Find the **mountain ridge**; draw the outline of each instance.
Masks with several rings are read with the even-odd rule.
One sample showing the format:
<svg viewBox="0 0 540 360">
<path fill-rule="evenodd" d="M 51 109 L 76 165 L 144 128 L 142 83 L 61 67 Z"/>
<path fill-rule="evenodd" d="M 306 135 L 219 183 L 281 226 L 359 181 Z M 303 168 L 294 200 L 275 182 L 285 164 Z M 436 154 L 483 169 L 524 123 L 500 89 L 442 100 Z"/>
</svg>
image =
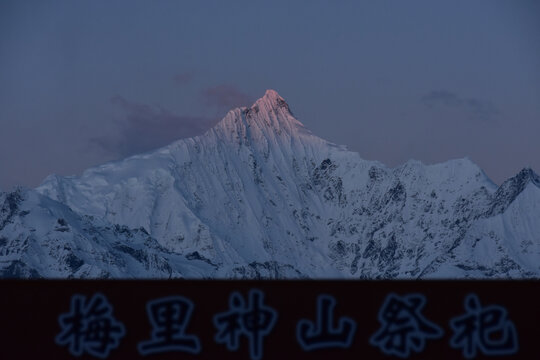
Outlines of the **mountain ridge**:
<svg viewBox="0 0 540 360">
<path fill-rule="evenodd" d="M 200 136 L 179 140 L 157 150 L 88 169 L 81 176 L 63 177 L 51 175 L 35 190 L 27 190 L 52 201 L 51 207 L 65 206 L 74 214 L 109 225 L 94 224 L 94 228 L 144 229 L 154 247 L 154 254 L 172 267 L 177 263 L 176 276 L 220 278 L 390 278 L 539 277 L 540 251 L 540 217 L 535 204 L 540 203 L 540 193 L 526 190 L 539 179 L 533 170 L 518 173 L 498 188 L 476 164 L 466 157 L 428 166 L 414 159 L 392 169 L 379 162 L 362 159 L 359 154 L 315 136 L 294 117 L 288 104 L 272 89 L 250 107 L 233 109 L 215 126 Z M 0 228 L 0 236 L 12 238 L 29 236 L 21 224 L 19 230 Z M 136 276 L 112 264 L 107 264 L 112 268 L 102 270 L 114 278 Z M 149 268 L 143 277 L 165 277 L 163 270 Z M 526 232 L 519 229 L 513 219 L 517 216 L 525 224 Z M 79 236 L 92 244 L 93 238 L 82 231 Z M 50 220 L 45 234 L 56 234 Z M 11 264 L 0 256 L 0 269 Z M 48 273 L 36 265 L 34 269 L 43 277 Z M 51 235 L 45 243 L 60 241 Z M 14 222 L 25 224 L 16 213 Z M 186 265 L 198 270 L 185 273 Z M 114 232 L 104 236 L 113 242 Z"/>
</svg>

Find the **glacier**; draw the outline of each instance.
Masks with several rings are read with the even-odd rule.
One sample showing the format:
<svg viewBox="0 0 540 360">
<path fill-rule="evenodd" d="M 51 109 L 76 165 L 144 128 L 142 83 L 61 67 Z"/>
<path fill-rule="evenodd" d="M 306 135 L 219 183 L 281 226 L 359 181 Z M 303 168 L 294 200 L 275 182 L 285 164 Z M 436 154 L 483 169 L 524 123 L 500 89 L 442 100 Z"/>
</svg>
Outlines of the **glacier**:
<svg viewBox="0 0 540 360">
<path fill-rule="evenodd" d="M 395 168 L 361 158 L 359 154 L 316 136 L 296 119 L 286 101 L 275 91 L 269 90 L 251 106 L 233 109 L 215 126 L 200 136 L 179 140 L 160 149 L 88 169 L 80 176 L 49 176 L 35 189 L 19 188 L 9 192 L 0 192 L 0 278 L 122 278 L 289 279 L 296 278 L 333 279 L 393 279 L 538 278 L 540 274 L 540 176 L 527 167 L 498 187 L 467 157 L 429 166 L 413 159 Z"/>
</svg>

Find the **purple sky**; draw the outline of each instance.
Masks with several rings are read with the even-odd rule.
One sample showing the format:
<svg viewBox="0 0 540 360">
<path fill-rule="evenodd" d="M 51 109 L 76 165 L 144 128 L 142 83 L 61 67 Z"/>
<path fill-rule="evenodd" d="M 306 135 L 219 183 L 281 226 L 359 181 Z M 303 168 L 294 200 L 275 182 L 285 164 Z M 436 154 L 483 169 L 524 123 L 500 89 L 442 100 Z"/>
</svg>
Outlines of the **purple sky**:
<svg viewBox="0 0 540 360">
<path fill-rule="evenodd" d="M 0 2 L 0 189 L 6 190 L 15 185 L 37 186 L 47 174 L 78 174 L 87 167 L 165 145 L 174 140 L 200 134 L 218 121 L 230 107 L 249 105 L 271 87 L 288 101 L 296 116 L 317 135 L 359 152 L 363 158 L 379 160 L 393 167 L 412 157 L 429 163 L 467 156 L 480 165 L 497 184 L 528 165 L 540 173 L 540 1 L 446 1 L 273 1 L 264 3 L 251 1 L 205 1 L 189 2 L 167 1 L 4 1 Z"/>
</svg>

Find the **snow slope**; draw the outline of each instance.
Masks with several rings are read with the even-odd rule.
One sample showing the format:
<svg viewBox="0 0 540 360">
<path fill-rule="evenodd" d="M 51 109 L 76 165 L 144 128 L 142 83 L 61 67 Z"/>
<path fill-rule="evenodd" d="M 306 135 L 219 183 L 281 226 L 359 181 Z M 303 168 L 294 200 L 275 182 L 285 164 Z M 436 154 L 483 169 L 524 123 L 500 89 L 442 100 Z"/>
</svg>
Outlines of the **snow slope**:
<svg viewBox="0 0 540 360">
<path fill-rule="evenodd" d="M 287 103 L 275 91 L 269 90 L 252 107 L 231 110 L 220 123 L 201 136 L 177 141 L 161 149 L 89 169 L 79 177 L 49 176 L 36 190 L 25 193 L 44 200 L 27 202 L 29 207 L 61 208 L 72 215 L 61 217 L 78 231 L 54 241 L 71 243 L 74 249 L 84 248 L 89 238 L 78 220 L 92 218 L 100 223 L 91 226 L 114 229 L 118 226 L 136 234 L 146 234 L 152 250 L 172 267 L 169 273 L 159 266 L 146 268 L 141 264 L 120 269 L 113 261 L 94 265 L 111 277 L 164 277 L 169 276 L 239 278 L 269 277 L 274 278 L 308 277 L 319 278 L 376 278 L 537 277 L 540 273 L 540 190 L 540 179 L 531 169 L 525 169 L 499 188 L 469 159 L 452 160 L 441 164 L 428 165 L 412 160 L 392 170 L 379 162 L 362 160 L 358 154 L 315 136 L 294 117 Z M 33 274 L 46 277 L 91 276 L 75 271 L 57 269 L 61 259 L 51 255 L 46 266 L 32 263 Z M 99 253 L 102 258 L 114 250 L 109 244 L 128 241 L 113 231 L 105 235 Z M 11 240 L 40 220 L 29 218 L 17 229 L 0 228 L 0 235 Z M 53 240 L 45 234 L 34 236 L 35 250 L 25 250 L 29 257 Z M 93 255 L 83 259 L 85 266 L 93 261 Z M 18 250 L 22 244 L 12 244 Z M 101 276 L 94 270 L 92 276 Z"/>
<path fill-rule="evenodd" d="M 181 255 L 173 254 L 159 246 L 142 228 L 133 230 L 117 225 L 112 226 L 94 218 L 77 214 L 67 207 L 32 190 L 19 188 L 13 192 L 0 194 L 0 277 L 15 277 L 36 278 L 41 277 L 64 278 L 110 278 L 121 277 L 146 278 L 150 277 L 171 278 L 187 277 L 202 278 L 212 270 L 212 266 L 200 260 L 192 261 Z"/>
</svg>

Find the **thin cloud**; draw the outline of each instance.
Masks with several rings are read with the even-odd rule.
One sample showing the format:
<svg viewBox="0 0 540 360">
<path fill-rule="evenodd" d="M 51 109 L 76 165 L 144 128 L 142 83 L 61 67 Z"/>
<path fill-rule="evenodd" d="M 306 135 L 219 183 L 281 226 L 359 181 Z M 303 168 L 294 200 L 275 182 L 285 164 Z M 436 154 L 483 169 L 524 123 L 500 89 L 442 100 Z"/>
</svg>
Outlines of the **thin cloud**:
<svg viewBox="0 0 540 360">
<path fill-rule="evenodd" d="M 199 135 L 217 123 L 222 115 L 223 110 L 228 110 L 235 107 L 250 105 L 255 101 L 252 97 L 242 92 L 232 85 L 224 84 L 204 89 L 199 93 L 199 97 L 205 106 L 218 110 L 215 117 L 203 116 L 194 116 L 180 115 L 163 108 L 129 100 L 119 95 L 113 96 L 110 100 L 111 104 L 122 112 L 121 120 L 115 120 L 116 130 L 113 134 L 89 140 L 92 146 L 96 146 L 108 153 L 123 157 L 148 151 L 168 144 L 176 140 Z M 174 81 L 181 85 L 190 82 L 193 78 L 190 72 L 175 75 Z"/>
<path fill-rule="evenodd" d="M 469 98 L 461 97 L 456 93 L 445 90 L 436 90 L 424 95 L 421 100 L 427 108 L 433 108 L 437 106 L 444 106 L 463 110 L 469 113 L 470 117 L 481 120 L 493 120 L 493 117 L 499 113 L 498 109 L 490 102 L 475 98 Z"/>
<path fill-rule="evenodd" d="M 204 89 L 201 93 L 204 104 L 227 110 L 232 108 L 251 105 L 254 101 L 253 97 L 239 90 L 231 85 L 224 84 Z"/>
<path fill-rule="evenodd" d="M 130 101 L 118 94 L 110 99 L 112 104 L 122 110 L 124 114 L 122 119 L 117 122 L 118 131 L 110 136 L 91 139 L 91 143 L 100 147 L 104 150 L 122 156 L 126 156 L 148 151 L 168 144 L 179 139 L 199 135 L 217 122 L 218 118 L 213 118 L 179 115 L 162 108 Z"/>
</svg>

